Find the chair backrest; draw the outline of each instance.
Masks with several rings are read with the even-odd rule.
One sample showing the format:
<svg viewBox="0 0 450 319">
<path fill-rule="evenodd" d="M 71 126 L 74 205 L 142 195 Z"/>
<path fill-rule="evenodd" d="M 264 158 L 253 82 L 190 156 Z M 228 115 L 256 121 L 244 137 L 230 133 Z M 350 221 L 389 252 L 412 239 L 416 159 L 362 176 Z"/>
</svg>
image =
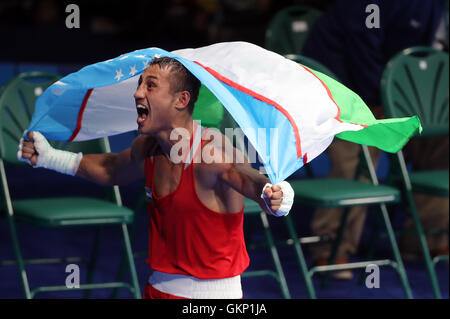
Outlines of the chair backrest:
<svg viewBox="0 0 450 319">
<path fill-rule="evenodd" d="M 2 87 L 0 98 L 0 157 L 8 162 L 16 162 L 17 145 L 24 131 L 29 125 L 34 109 L 35 102 L 38 96 L 49 86 L 60 77 L 53 74 L 37 72 L 31 73 L 23 73 L 12 79 Z"/>
<path fill-rule="evenodd" d="M 383 106 L 387 117 L 405 117 L 415 115 L 419 116 L 423 129 L 422 136 L 429 136 L 448 135 L 449 129 L 449 57 L 447 53 L 427 47 L 414 47 L 406 49 L 399 53 L 391 59 L 384 70 L 381 82 L 381 93 Z"/>
<path fill-rule="evenodd" d="M 297 54 L 286 54 L 285 57 L 296 62 L 301 64 L 316 71 L 320 72 L 338 81 L 339 81 L 338 77 L 329 69 L 325 66 L 319 62 L 311 58 Z"/>
<path fill-rule="evenodd" d="M 286 54 L 300 53 L 308 34 L 317 18 L 321 16 L 323 12 L 307 6 L 300 5 L 296 5 L 284 9 L 280 11 L 272 18 L 266 31 L 265 40 L 265 48 L 283 55 Z"/>
<path fill-rule="evenodd" d="M 53 74 L 38 72 L 32 72 L 28 73 L 22 73 L 5 84 L 1 91 L 0 100 L 0 158 L 9 163 L 14 164 L 24 164 L 17 160 L 17 149 L 18 143 L 24 132 L 28 127 L 35 107 L 35 103 L 38 97 L 47 87 L 60 78 L 60 76 Z M 102 153 L 108 151 L 109 145 L 106 139 L 99 139 L 83 142 L 65 142 L 49 141 L 53 146 L 59 149 L 69 150 L 73 152 L 96 153 Z"/>
</svg>

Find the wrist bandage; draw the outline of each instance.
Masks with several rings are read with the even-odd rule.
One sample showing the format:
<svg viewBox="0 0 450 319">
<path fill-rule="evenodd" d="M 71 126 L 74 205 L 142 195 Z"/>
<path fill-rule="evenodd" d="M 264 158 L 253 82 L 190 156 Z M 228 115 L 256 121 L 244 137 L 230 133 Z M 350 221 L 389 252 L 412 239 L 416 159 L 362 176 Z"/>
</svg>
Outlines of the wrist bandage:
<svg viewBox="0 0 450 319">
<path fill-rule="evenodd" d="M 294 191 L 289 183 L 285 181 L 283 181 L 277 184 L 280 187 L 283 194 L 282 201 L 280 207 L 277 211 L 273 211 L 267 203 L 266 198 L 267 198 L 264 192 L 267 186 L 271 187 L 273 185 L 269 183 L 266 183 L 264 187 L 262 192 L 261 197 L 264 201 L 268 209 L 273 212 L 273 214 L 279 217 L 288 215 L 291 208 L 292 208 L 293 204 L 294 195 Z"/>
<path fill-rule="evenodd" d="M 34 146 L 38 154 L 37 163 L 34 167 L 41 167 L 57 171 L 57 172 L 74 176 L 77 171 L 83 156 L 82 153 L 76 153 L 54 149 L 40 132 L 33 132 Z M 27 162 L 31 165 L 29 159 L 23 159 L 22 154 L 23 138 L 21 138 L 19 146 L 19 150 L 17 154 L 19 160 Z"/>
</svg>

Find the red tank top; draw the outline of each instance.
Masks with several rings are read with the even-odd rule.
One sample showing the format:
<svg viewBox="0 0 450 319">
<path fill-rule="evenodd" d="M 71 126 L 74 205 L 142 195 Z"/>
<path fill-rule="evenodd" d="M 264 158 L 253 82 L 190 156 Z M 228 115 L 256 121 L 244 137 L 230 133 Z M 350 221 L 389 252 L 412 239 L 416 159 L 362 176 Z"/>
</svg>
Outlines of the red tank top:
<svg viewBox="0 0 450 319">
<path fill-rule="evenodd" d="M 246 250 L 243 232 L 243 209 L 237 213 L 218 213 L 206 207 L 199 198 L 195 189 L 194 168 L 194 163 L 187 162 L 183 170 L 179 184 L 175 191 L 163 197 L 156 196 L 153 187 L 153 177 L 156 163 L 151 153 L 145 163 L 146 189 L 147 196 L 152 197 L 153 201 L 148 203 L 149 213 L 149 256 L 146 263 L 154 270 L 174 274 L 181 274 L 195 277 L 201 279 L 219 279 L 240 275 L 249 266 L 249 258 Z M 194 154 L 198 152 L 202 144 L 200 138 L 197 144 L 191 137 L 191 147 Z"/>
</svg>

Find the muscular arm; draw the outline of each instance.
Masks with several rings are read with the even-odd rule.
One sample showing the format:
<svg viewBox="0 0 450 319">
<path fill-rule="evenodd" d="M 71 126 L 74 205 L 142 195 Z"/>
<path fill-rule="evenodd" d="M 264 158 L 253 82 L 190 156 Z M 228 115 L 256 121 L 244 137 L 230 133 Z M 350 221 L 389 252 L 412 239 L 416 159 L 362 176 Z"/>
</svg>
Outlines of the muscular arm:
<svg viewBox="0 0 450 319">
<path fill-rule="evenodd" d="M 148 149 L 154 141 L 147 137 L 143 136 L 136 138 L 131 147 L 120 153 L 96 154 L 77 154 L 69 152 L 57 150 L 51 147 L 45 138 L 37 132 L 28 133 L 26 142 L 22 139 L 19 146 L 18 159 L 27 162 L 34 167 L 43 167 L 55 170 L 59 172 L 71 175 L 76 175 L 96 183 L 106 185 L 121 185 L 126 184 L 143 177 L 145 157 Z"/>
<path fill-rule="evenodd" d="M 270 180 L 253 168 L 247 163 L 244 164 L 238 164 L 222 165 L 222 170 L 219 174 L 219 181 L 225 183 L 246 197 L 256 201 L 265 212 L 271 215 L 279 216 L 286 215 L 289 211 L 292 205 L 282 205 L 284 198 L 285 197 L 289 198 L 289 194 L 284 194 L 279 184 L 264 187 L 268 182 L 270 185 Z M 260 196 L 264 193 L 265 199 Z M 288 200 L 292 202 L 292 198 Z"/>
<path fill-rule="evenodd" d="M 261 174 L 256 170 L 251 167 L 249 163 L 231 163 L 229 164 L 225 164 L 219 165 L 218 170 L 218 177 L 220 181 L 227 184 L 240 193 L 246 197 L 251 199 L 259 203 L 261 200 L 260 196 L 264 187 L 266 183 L 270 183 L 270 180 L 266 176 Z"/>
<path fill-rule="evenodd" d="M 132 148 L 129 148 L 119 153 L 97 154 L 88 154 L 84 155 L 81 161 L 76 175 L 96 183 L 106 185 L 122 185 L 130 183 L 142 177 L 143 173 L 140 168 L 139 162 L 132 153 Z"/>
<path fill-rule="evenodd" d="M 210 145 L 210 148 L 205 151 L 203 156 L 211 156 L 212 163 L 207 165 L 208 171 L 216 177 L 217 183 L 222 183 L 229 186 L 244 196 L 257 202 L 266 213 L 271 214 L 280 209 L 282 201 L 283 194 L 280 187 L 276 185 L 264 188 L 265 184 L 271 182 L 267 177 L 251 167 L 246 158 L 244 163 L 235 161 L 237 159 L 242 158 L 239 150 L 232 147 L 227 149 L 232 149 L 234 160 L 230 163 L 230 157 L 225 157 L 225 147 Z M 263 190 L 266 197 L 266 203 L 261 197 Z M 223 143 L 229 143 L 224 137 Z M 266 206 L 268 205 L 270 209 Z"/>
<path fill-rule="evenodd" d="M 138 136 L 133 142 L 131 147 L 119 153 L 97 154 L 90 154 L 84 155 L 76 174 L 78 176 L 100 184 L 109 185 L 125 185 L 144 177 L 144 170 L 145 158 L 149 149 L 156 142 L 152 139 L 145 136 Z"/>
</svg>

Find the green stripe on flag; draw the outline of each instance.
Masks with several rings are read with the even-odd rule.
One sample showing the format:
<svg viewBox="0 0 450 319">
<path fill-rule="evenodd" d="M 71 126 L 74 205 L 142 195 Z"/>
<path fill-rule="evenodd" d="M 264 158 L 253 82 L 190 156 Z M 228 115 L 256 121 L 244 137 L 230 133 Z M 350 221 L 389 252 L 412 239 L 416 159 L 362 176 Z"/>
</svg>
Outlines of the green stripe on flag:
<svg viewBox="0 0 450 319">
<path fill-rule="evenodd" d="M 318 71 L 311 70 L 329 89 L 335 102 L 339 107 L 341 111 L 339 119 L 344 122 L 364 125 L 368 126 L 358 131 L 345 131 L 335 135 L 339 138 L 356 143 L 377 147 L 383 151 L 394 153 L 402 149 L 409 139 L 418 133 L 422 133 L 422 128 L 419 120 L 417 116 L 402 118 L 395 118 L 380 120 L 375 119 L 371 111 L 361 98 L 355 93 L 337 81 Z"/>
<path fill-rule="evenodd" d="M 359 131 L 345 131 L 335 135 L 339 138 L 349 141 L 361 144 L 378 147 L 380 149 L 387 152 L 395 153 L 402 149 L 409 139 L 415 135 L 418 130 L 422 131 L 419 120 L 415 115 L 414 117 L 404 118 L 398 118 L 383 120 L 374 120 L 376 122 Z"/>
</svg>

